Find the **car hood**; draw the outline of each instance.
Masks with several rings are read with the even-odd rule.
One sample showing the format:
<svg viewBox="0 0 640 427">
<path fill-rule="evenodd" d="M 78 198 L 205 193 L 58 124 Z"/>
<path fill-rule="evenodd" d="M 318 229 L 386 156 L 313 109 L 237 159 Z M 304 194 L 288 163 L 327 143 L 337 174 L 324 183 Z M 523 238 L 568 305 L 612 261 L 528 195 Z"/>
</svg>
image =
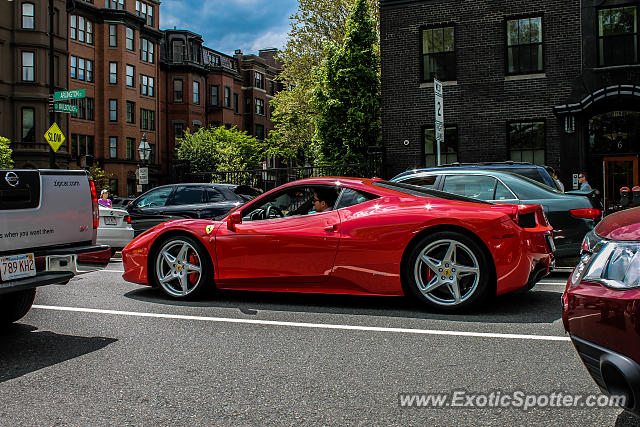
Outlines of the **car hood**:
<svg viewBox="0 0 640 427">
<path fill-rule="evenodd" d="M 614 240 L 640 241 L 640 207 L 633 208 L 614 213 L 604 218 L 596 227 L 594 231 L 598 235 L 604 238 Z"/>
</svg>

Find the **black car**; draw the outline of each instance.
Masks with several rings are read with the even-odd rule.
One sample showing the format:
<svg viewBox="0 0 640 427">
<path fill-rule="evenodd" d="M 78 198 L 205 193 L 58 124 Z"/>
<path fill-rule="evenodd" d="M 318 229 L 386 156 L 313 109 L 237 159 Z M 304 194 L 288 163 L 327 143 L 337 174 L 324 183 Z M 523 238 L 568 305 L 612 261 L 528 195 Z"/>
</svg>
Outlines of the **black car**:
<svg viewBox="0 0 640 427">
<path fill-rule="evenodd" d="M 508 172 L 460 167 L 444 168 L 443 167 L 404 172 L 391 179 L 391 181 L 417 185 L 482 200 L 501 203 L 524 204 L 541 204 L 554 231 L 555 255 L 557 259 L 578 257 L 582 240 L 586 233 L 592 230 L 602 215 L 601 206 L 592 192 L 575 192 L 564 193 L 527 177 Z"/>
<path fill-rule="evenodd" d="M 141 195 L 131 202 L 126 208 L 131 218 L 131 222 L 136 236 L 162 222 L 180 218 L 213 218 L 225 215 L 232 209 L 250 200 L 252 196 L 247 194 L 247 187 L 227 184 L 199 183 L 174 184 L 157 187 L 150 190 Z"/>
</svg>

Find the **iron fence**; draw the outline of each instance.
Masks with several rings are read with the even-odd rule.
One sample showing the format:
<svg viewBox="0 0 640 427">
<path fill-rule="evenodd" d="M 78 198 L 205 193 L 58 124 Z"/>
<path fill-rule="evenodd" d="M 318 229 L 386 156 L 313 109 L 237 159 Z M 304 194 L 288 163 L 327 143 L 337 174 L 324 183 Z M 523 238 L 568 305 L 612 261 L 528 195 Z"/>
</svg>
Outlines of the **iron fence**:
<svg viewBox="0 0 640 427">
<path fill-rule="evenodd" d="M 325 176 L 340 176 L 367 177 L 382 176 L 382 152 L 378 150 L 369 150 L 367 163 L 324 166 L 311 166 L 284 168 L 276 168 L 206 172 L 191 172 L 188 163 L 178 163 L 174 164 L 172 180 L 173 183 L 190 182 L 215 182 L 239 185 L 245 185 L 267 191 L 285 183 L 305 178 Z"/>
</svg>

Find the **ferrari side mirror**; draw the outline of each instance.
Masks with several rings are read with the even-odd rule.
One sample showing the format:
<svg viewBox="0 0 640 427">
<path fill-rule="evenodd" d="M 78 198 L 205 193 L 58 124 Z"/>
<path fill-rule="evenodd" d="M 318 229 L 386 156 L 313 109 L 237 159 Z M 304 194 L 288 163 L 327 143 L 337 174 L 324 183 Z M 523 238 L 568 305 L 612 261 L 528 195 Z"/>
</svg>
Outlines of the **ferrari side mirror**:
<svg viewBox="0 0 640 427">
<path fill-rule="evenodd" d="M 235 228 L 236 224 L 241 224 L 242 222 L 242 215 L 240 211 L 235 211 L 230 214 L 227 220 L 227 228 L 230 230 L 235 231 Z"/>
</svg>

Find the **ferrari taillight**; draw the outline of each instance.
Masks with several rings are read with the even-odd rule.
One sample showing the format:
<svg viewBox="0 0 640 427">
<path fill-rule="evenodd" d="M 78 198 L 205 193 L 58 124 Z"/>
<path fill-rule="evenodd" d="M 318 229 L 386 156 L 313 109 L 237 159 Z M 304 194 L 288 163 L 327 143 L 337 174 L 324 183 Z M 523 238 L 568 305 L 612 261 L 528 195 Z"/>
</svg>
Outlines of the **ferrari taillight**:
<svg viewBox="0 0 640 427">
<path fill-rule="evenodd" d="M 98 197 L 95 182 L 89 176 L 89 183 L 91 194 L 92 207 L 93 223 L 93 229 L 97 229 L 99 225 L 99 209 L 97 201 L 98 201 Z"/>
<path fill-rule="evenodd" d="M 573 209 L 569 211 L 573 216 L 580 218 L 588 219 L 597 220 L 601 219 L 601 212 L 599 209 L 591 208 L 587 208 L 585 209 Z"/>
</svg>

